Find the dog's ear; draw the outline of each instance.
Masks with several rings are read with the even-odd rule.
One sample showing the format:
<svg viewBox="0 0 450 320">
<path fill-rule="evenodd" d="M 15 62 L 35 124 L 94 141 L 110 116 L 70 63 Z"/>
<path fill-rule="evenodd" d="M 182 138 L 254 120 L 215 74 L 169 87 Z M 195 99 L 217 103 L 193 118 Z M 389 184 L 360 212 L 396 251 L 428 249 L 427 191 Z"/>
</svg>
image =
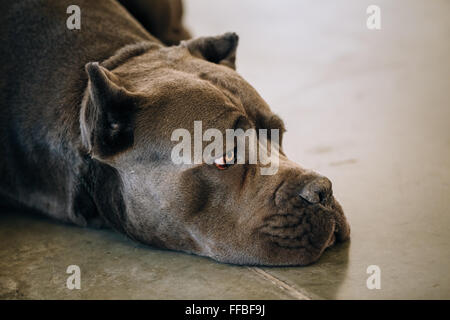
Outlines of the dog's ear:
<svg viewBox="0 0 450 320">
<path fill-rule="evenodd" d="M 84 98 L 80 115 L 80 124 L 82 144 L 93 157 L 103 159 L 114 155 L 132 146 L 134 141 L 134 119 L 138 106 L 138 97 L 121 86 L 119 78 L 96 62 L 90 62 L 85 67 L 89 80 L 87 94 Z"/>
<path fill-rule="evenodd" d="M 181 45 L 187 47 L 192 55 L 214 63 L 225 65 L 235 70 L 236 51 L 239 38 L 236 33 L 225 33 L 225 34 L 213 37 L 201 37 L 181 42 Z"/>
</svg>

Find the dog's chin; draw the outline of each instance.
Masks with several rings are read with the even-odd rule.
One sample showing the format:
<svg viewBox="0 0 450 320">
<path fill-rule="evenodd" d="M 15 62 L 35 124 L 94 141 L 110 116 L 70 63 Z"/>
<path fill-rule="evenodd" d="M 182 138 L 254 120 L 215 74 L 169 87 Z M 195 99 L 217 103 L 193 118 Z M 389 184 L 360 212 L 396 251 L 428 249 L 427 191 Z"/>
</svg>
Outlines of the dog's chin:
<svg viewBox="0 0 450 320">
<path fill-rule="evenodd" d="M 276 213 L 271 215 L 265 219 L 264 224 L 259 230 L 262 236 L 277 250 L 284 256 L 290 255 L 283 264 L 290 265 L 304 265 L 312 263 L 318 260 L 325 249 L 331 247 L 338 242 L 349 240 L 350 229 L 344 215 L 341 207 L 334 197 L 326 204 L 304 205 L 293 210 L 287 213 Z M 274 254 L 278 257 L 274 260 L 280 259 L 280 254 Z"/>
</svg>

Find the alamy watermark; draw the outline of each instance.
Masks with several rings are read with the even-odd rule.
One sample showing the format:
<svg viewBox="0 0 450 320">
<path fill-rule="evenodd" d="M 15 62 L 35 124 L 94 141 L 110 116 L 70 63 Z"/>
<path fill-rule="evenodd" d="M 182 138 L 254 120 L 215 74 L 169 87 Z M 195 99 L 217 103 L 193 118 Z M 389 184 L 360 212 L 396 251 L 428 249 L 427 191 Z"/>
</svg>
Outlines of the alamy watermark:
<svg viewBox="0 0 450 320">
<path fill-rule="evenodd" d="M 81 28 L 81 10 L 79 6 L 77 5 L 71 5 L 67 7 L 66 13 L 71 15 L 67 18 L 66 23 L 66 27 L 70 30 L 80 30 Z"/>
<path fill-rule="evenodd" d="M 366 13 L 369 14 L 369 15 L 366 21 L 366 25 L 369 30 L 380 30 L 381 28 L 381 10 L 379 6 L 375 5 L 369 5 L 366 10 Z"/>
<path fill-rule="evenodd" d="M 366 285 L 369 290 L 377 289 L 381 289 L 381 270 L 379 266 L 377 265 L 371 265 L 367 267 L 366 272 L 366 273 L 371 275 L 366 279 Z"/>
<path fill-rule="evenodd" d="M 77 289 L 81 289 L 81 271 L 79 266 L 75 265 L 69 265 L 66 270 L 66 273 L 71 275 L 67 278 L 66 285 L 69 290 Z"/>
</svg>

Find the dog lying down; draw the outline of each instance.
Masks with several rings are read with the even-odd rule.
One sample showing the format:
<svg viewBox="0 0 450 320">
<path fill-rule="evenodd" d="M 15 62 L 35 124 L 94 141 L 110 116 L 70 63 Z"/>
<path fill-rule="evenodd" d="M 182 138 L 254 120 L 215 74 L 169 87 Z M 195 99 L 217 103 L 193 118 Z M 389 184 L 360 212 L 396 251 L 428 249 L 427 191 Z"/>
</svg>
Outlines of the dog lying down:
<svg viewBox="0 0 450 320">
<path fill-rule="evenodd" d="M 234 33 L 191 39 L 181 23 L 181 3 L 177 1 L 123 1 L 123 7 L 117 0 L 77 1 L 81 14 L 80 29 L 70 30 L 66 24 L 69 0 L 21 0 L 4 2 L 0 7 L 1 29 L 0 101 L 2 110 L 0 121 L 0 170 L 1 176 L 0 189 L 1 201 L 30 207 L 54 218 L 82 226 L 111 227 L 137 241 L 153 246 L 207 256 L 221 262 L 254 265 L 305 265 L 316 261 L 326 249 L 336 242 L 349 239 L 350 229 L 340 205 L 333 196 L 331 182 L 326 178 L 303 168 L 287 158 L 282 149 L 283 123 L 254 89 L 234 70 L 238 36 Z M 200 146 L 194 146 L 195 151 L 205 150 L 206 132 L 225 135 L 229 129 L 255 130 L 258 146 L 270 146 L 270 159 L 276 157 L 276 170 L 270 174 L 261 173 L 266 164 L 250 162 L 250 146 L 240 149 L 224 147 L 222 154 L 211 154 L 210 161 L 175 161 L 174 154 L 181 138 L 175 132 L 199 136 L 194 131 L 201 123 Z M 183 150 L 183 160 L 194 158 L 197 153 Z M 129 12 L 139 12 L 140 22 Z M 261 128 L 269 133 L 263 140 Z M 249 157 L 242 162 L 242 152 Z"/>
</svg>

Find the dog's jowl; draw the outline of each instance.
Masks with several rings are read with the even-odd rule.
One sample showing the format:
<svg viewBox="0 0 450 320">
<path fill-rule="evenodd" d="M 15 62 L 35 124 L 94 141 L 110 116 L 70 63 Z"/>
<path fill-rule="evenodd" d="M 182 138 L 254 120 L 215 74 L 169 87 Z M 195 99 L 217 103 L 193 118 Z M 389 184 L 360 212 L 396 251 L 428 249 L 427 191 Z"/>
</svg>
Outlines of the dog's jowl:
<svg viewBox="0 0 450 320">
<path fill-rule="evenodd" d="M 114 228 L 135 240 L 149 245 L 207 256 L 222 262 L 265 265 L 304 265 L 316 261 L 327 247 L 349 238 L 349 226 L 339 204 L 333 196 L 330 180 L 289 160 L 282 149 L 283 123 L 258 94 L 234 69 L 239 36 L 233 33 L 190 39 L 189 32 L 181 25 L 181 3 L 170 7 L 179 13 L 169 13 L 164 9 L 159 16 L 156 8 L 136 9 L 136 1 L 77 1 L 81 14 L 81 29 L 74 31 L 66 27 L 67 9 L 71 2 L 64 0 L 22 0 L 3 2 L 0 6 L 1 40 L 0 63 L 0 201 L 27 207 L 57 219 L 82 226 L 101 226 Z M 267 150 L 273 150 L 269 145 L 276 145 L 277 152 L 271 151 L 270 156 L 277 156 L 277 169 L 274 174 L 261 174 L 261 168 L 267 165 L 259 162 L 237 162 L 238 153 L 224 145 L 223 154 L 213 155 L 213 161 L 173 162 L 171 154 L 178 142 L 171 139 L 174 130 L 185 129 L 193 136 L 195 121 L 201 121 L 203 132 L 213 128 L 225 135 L 227 130 L 278 130 L 280 136 L 272 140 L 267 134 Z M 243 153 L 250 153 L 248 144 Z"/>
</svg>

